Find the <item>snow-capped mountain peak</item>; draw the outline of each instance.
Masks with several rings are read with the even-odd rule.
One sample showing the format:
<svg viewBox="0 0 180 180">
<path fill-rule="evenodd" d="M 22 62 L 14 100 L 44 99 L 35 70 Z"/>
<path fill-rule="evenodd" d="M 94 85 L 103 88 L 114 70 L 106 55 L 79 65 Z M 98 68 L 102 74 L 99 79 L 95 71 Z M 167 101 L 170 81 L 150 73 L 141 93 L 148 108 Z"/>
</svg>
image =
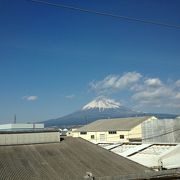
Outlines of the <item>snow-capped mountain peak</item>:
<svg viewBox="0 0 180 180">
<path fill-rule="evenodd" d="M 119 108 L 121 105 L 120 103 L 115 101 L 116 100 L 104 98 L 100 97 L 101 98 L 97 98 L 86 105 L 82 108 L 83 110 L 92 109 L 96 108 L 97 109 L 101 110 L 108 109 L 112 108 L 113 109 Z"/>
</svg>

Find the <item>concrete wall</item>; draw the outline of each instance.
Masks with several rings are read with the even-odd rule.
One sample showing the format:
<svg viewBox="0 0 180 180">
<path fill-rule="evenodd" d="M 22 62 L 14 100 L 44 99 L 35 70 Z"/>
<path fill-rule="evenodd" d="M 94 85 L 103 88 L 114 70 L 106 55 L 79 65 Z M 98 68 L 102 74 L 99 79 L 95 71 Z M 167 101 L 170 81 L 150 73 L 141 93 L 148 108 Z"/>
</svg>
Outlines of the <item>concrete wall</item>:
<svg viewBox="0 0 180 180">
<path fill-rule="evenodd" d="M 60 137 L 59 132 L 44 132 L 36 133 L 38 132 L 35 132 L 31 133 L 18 133 L 4 134 L 0 134 L 0 145 L 4 145 L 21 144 L 28 144 L 41 143 L 58 142 L 60 141 Z"/>
</svg>

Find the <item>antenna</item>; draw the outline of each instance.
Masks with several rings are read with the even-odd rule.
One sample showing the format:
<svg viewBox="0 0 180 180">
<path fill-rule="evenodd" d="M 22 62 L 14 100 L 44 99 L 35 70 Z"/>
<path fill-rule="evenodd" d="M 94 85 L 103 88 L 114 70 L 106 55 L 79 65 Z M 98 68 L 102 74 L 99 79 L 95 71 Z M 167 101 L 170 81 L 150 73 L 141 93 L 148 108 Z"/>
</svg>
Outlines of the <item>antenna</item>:
<svg viewBox="0 0 180 180">
<path fill-rule="evenodd" d="M 14 116 L 14 124 L 16 124 L 16 113 Z"/>
</svg>

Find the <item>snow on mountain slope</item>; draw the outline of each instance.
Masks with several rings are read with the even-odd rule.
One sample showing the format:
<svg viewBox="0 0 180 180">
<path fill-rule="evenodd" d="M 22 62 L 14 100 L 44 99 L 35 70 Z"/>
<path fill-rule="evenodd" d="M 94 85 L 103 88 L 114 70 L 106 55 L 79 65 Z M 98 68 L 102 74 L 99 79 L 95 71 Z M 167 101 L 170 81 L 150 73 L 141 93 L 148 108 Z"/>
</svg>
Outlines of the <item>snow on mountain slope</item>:
<svg viewBox="0 0 180 180">
<path fill-rule="evenodd" d="M 103 97 L 99 97 L 97 98 L 86 105 L 81 109 L 65 116 L 54 119 L 47 120 L 42 122 L 45 124 L 45 127 L 72 127 L 75 125 L 82 125 L 93 122 L 94 121 L 99 119 L 103 119 L 118 118 L 127 117 L 148 116 L 155 116 L 163 118 L 166 117 L 177 117 L 167 114 L 160 114 L 148 113 L 138 112 L 131 109 L 122 105 L 114 100 L 105 98 Z"/>
<path fill-rule="evenodd" d="M 105 109 L 115 109 L 120 107 L 122 105 L 118 102 L 115 101 L 115 100 L 99 97 L 101 98 L 97 98 L 86 105 L 81 109 L 83 110 L 93 109 L 95 108 L 100 110 L 98 111 L 103 111 Z"/>
</svg>

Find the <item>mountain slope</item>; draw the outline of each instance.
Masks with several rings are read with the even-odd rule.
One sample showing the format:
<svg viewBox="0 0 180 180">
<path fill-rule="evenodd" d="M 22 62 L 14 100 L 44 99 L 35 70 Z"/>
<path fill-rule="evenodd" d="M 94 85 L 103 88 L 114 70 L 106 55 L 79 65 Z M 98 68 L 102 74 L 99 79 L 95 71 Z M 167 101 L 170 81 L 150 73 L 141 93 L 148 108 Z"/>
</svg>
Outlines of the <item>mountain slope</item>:
<svg viewBox="0 0 180 180">
<path fill-rule="evenodd" d="M 130 109 L 121 105 L 120 103 L 115 101 L 111 99 L 101 98 L 97 98 L 86 105 L 80 110 L 60 118 L 44 121 L 46 127 L 47 126 L 61 126 L 82 125 L 92 122 L 98 119 L 104 119 L 122 117 L 126 117 L 139 116 L 143 114 Z"/>
<path fill-rule="evenodd" d="M 82 110 L 94 109 L 95 108 L 99 109 L 99 111 L 104 111 L 106 109 L 116 109 L 121 107 L 120 103 L 115 101 L 111 99 L 102 98 L 98 98 L 94 100 L 89 103 L 82 108 Z"/>
<path fill-rule="evenodd" d="M 86 105 L 80 110 L 65 116 L 55 119 L 51 119 L 43 122 L 45 125 L 45 127 L 50 127 L 54 126 L 59 127 L 71 127 L 75 125 L 84 125 L 99 119 L 119 118 L 126 117 L 146 116 L 155 116 L 158 118 L 174 118 L 178 115 L 168 114 L 148 113 L 138 112 L 132 110 L 128 108 L 121 105 L 120 103 L 111 99 L 101 98 L 103 97 L 95 99 Z"/>
</svg>

